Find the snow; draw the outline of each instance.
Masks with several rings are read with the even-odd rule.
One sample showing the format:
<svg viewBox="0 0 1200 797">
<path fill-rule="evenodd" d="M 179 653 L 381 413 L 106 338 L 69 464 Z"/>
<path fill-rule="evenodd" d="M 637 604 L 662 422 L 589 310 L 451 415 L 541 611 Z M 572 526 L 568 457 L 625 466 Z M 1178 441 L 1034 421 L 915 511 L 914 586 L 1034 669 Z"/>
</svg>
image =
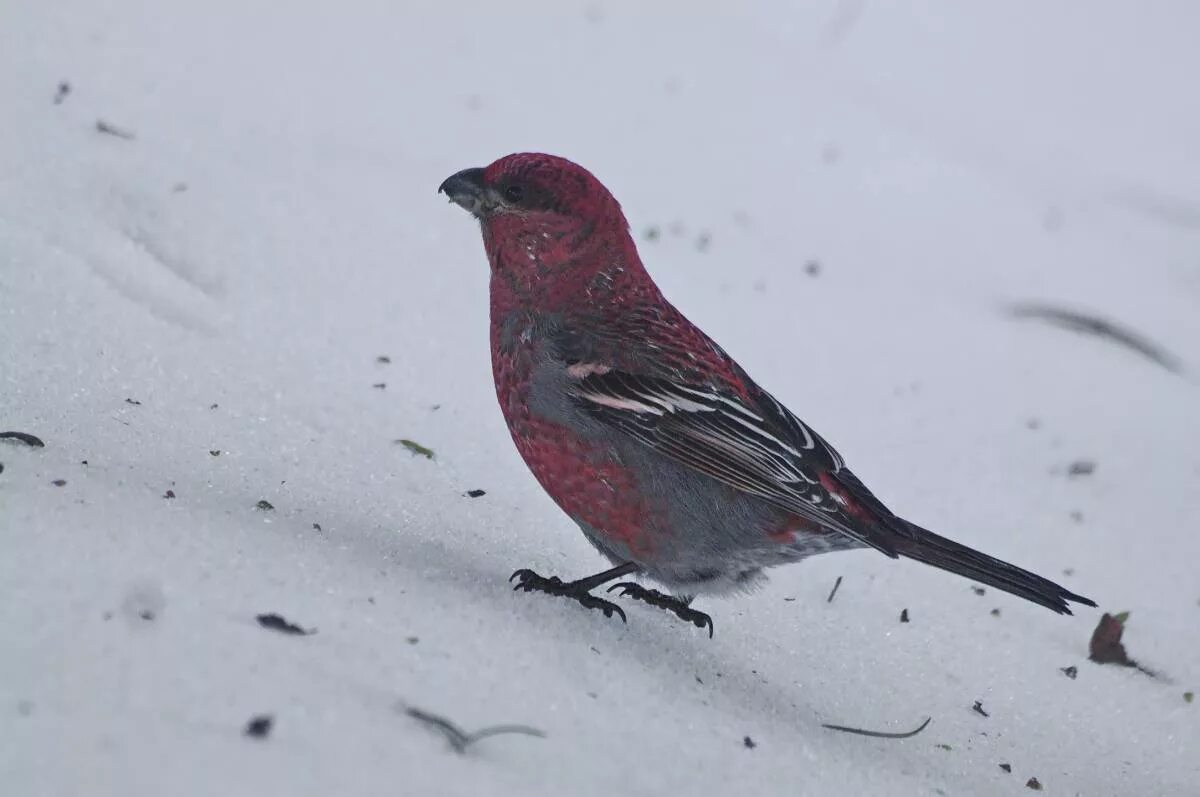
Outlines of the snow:
<svg viewBox="0 0 1200 797">
<path fill-rule="evenodd" d="M 1200 686 L 1197 561 L 1200 556 L 1200 384 L 1200 105 L 1194 100 L 1196 5 L 1103 4 L 749 4 L 707 16 L 688 3 L 321 3 L 12 1 L 0 16 L 0 428 L 37 434 L 45 449 L 0 440 L 0 788 L 6 795 L 143 794 L 1015 794 L 1034 776 L 1049 794 L 1191 794 L 1200 780 L 1200 706 L 1181 697 Z M 623 202 L 647 262 L 667 294 L 767 387 L 836 444 L 861 477 L 898 512 L 952 537 L 1060 580 L 1113 612 L 1129 610 L 1128 652 L 1163 678 L 1085 660 L 1097 610 L 1065 618 L 932 569 L 858 551 L 772 571 L 770 585 L 751 596 L 702 602 L 717 626 L 714 639 L 656 609 L 627 602 L 628 625 L 548 596 L 511 593 L 504 580 L 518 566 L 574 577 L 605 565 L 520 464 L 494 403 L 486 343 L 486 264 L 472 221 L 433 192 L 445 175 L 516 150 L 556 151 L 589 166 Z M 1186 365 L 1180 376 L 1103 341 L 1005 315 L 1008 302 L 1058 303 L 1114 319 L 1169 347 Z M 489 737 L 459 754 L 402 707 L 440 713 L 468 729 L 517 722 L 547 735 Z M 910 740 L 869 739 L 824 729 L 822 723 L 907 731 L 930 715 L 931 726 Z M 258 627 L 255 615 L 274 612 L 318 633 L 292 637 Z M 276 719 L 265 740 L 241 734 L 259 713 Z M 432 461 L 392 442 L 403 437 L 433 449 Z M 1092 476 L 1066 476 L 1078 458 L 1098 463 Z M 97 119 L 133 134 L 132 140 L 96 132 Z"/>
</svg>

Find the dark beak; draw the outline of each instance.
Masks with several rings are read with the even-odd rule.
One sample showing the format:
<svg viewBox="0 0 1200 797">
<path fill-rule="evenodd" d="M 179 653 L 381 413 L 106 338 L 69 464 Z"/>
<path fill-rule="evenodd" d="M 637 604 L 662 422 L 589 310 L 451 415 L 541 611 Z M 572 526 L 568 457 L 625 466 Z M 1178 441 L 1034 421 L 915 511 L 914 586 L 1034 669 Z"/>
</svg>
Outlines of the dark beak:
<svg viewBox="0 0 1200 797">
<path fill-rule="evenodd" d="M 451 201 L 467 210 L 479 219 L 486 215 L 488 202 L 486 202 L 487 192 L 484 183 L 484 168 L 469 168 L 456 173 L 443 181 L 439 187 L 438 191 L 447 195 Z"/>
</svg>

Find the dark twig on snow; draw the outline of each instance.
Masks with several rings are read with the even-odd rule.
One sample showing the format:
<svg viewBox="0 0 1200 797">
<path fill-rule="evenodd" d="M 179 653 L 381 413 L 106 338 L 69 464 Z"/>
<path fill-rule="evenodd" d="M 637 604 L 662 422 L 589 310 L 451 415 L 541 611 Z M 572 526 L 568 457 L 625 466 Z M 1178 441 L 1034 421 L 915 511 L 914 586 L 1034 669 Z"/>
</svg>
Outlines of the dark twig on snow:
<svg viewBox="0 0 1200 797">
<path fill-rule="evenodd" d="M 258 614 L 256 620 L 261 627 L 272 630 L 291 635 L 311 635 L 316 633 L 316 629 L 306 629 L 296 624 L 289 621 L 280 615 L 273 613 Z"/>
<path fill-rule="evenodd" d="M 441 716 L 427 712 L 415 707 L 408 706 L 403 708 L 407 715 L 441 732 L 445 737 L 456 753 L 463 754 L 469 746 L 486 737 L 504 734 L 521 734 L 545 739 L 545 733 L 532 727 L 520 725 L 504 725 L 490 726 L 468 734 L 451 721 Z"/>
<path fill-rule="evenodd" d="M 906 739 L 915 736 L 924 730 L 930 723 L 932 718 L 930 716 L 916 728 L 912 731 L 895 733 L 896 732 L 880 732 L 845 726 L 823 723 L 822 727 L 829 729 L 848 733 L 876 738 L 901 739 Z"/>
<path fill-rule="evenodd" d="M 44 447 L 44 442 L 34 435 L 22 432 L 9 431 L 7 432 L 0 432 L 0 439 L 12 439 L 32 447 Z"/>
<path fill-rule="evenodd" d="M 829 594 L 827 599 L 827 603 L 832 603 L 837 592 L 844 577 L 838 576 L 832 589 Z"/>
<path fill-rule="evenodd" d="M 1139 334 L 1116 323 L 1085 313 L 1037 303 L 1019 303 L 1009 307 L 1013 317 L 1034 319 L 1068 330 L 1103 338 L 1139 354 L 1173 373 L 1179 373 L 1183 370 L 1181 360 L 1163 347 Z"/>
<path fill-rule="evenodd" d="M 97 121 L 95 127 L 97 132 L 113 136 L 127 140 L 132 140 L 136 137 L 133 132 L 115 126 L 101 119 Z"/>
</svg>

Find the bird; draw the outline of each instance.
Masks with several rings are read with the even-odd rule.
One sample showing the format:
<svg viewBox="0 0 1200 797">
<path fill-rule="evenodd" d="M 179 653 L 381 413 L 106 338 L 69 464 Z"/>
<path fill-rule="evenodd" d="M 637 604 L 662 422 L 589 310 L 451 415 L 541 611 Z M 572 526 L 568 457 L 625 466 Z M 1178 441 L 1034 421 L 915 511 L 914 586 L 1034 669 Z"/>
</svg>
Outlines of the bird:
<svg viewBox="0 0 1200 797">
<path fill-rule="evenodd" d="M 669 302 L 645 269 L 621 207 L 610 191 L 586 168 L 559 156 L 529 152 L 503 156 L 488 166 L 462 169 L 444 180 L 437 190 L 478 220 L 490 269 L 489 292 L 491 362 L 497 398 L 515 446 L 536 480 L 612 566 L 591 576 L 568 580 L 522 567 L 510 576 L 514 589 L 559 596 L 626 621 L 621 606 L 593 591 L 613 581 L 606 592 L 655 605 L 713 635 L 712 617 L 692 607 L 695 597 L 745 593 L 765 581 L 764 570 L 824 553 L 869 548 L 889 557 L 916 560 L 1018 596 L 1060 614 L 1071 614 L 1070 603 L 1097 605 L 1050 580 L 936 534 L 891 512 L 857 477 L 834 447 L 757 383 L 722 348 Z M 646 586 L 626 576 L 652 581 L 663 590 Z"/>
</svg>

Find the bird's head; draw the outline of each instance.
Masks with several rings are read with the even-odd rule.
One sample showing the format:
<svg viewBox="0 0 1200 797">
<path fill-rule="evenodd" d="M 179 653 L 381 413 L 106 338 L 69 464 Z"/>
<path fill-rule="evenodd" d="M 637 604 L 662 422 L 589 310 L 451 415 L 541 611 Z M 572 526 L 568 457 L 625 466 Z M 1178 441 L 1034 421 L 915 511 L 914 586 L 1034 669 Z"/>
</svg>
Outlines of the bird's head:
<svg viewBox="0 0 1200 797">
<path fill-rule="evenodd" d="M 586 169 L 564 158 L 540 153 L 517 153 L 500 158 L 485 168 L 471 168 L 460 171 L 446 179 L 439 188 L 440 192 L 484 222 L 503 217 L 554 223 L 567 218 L 581 224 L 603 222 L 614 210 L 620 215 L 619 206 L 605 187 Z"/>
<path fill-rule="evenodd" d="M 480 221 L 492 271 L 532 288 L 542 283 L 587 280 L 597 275 L 641 268 L 621 207 L 605 186 L 583 167 L 561 157 L 537 153 L 517 153 L 500 158 L 487 167 L 465 169 L 447 178 L 438 189 Z"/>
</svg>

